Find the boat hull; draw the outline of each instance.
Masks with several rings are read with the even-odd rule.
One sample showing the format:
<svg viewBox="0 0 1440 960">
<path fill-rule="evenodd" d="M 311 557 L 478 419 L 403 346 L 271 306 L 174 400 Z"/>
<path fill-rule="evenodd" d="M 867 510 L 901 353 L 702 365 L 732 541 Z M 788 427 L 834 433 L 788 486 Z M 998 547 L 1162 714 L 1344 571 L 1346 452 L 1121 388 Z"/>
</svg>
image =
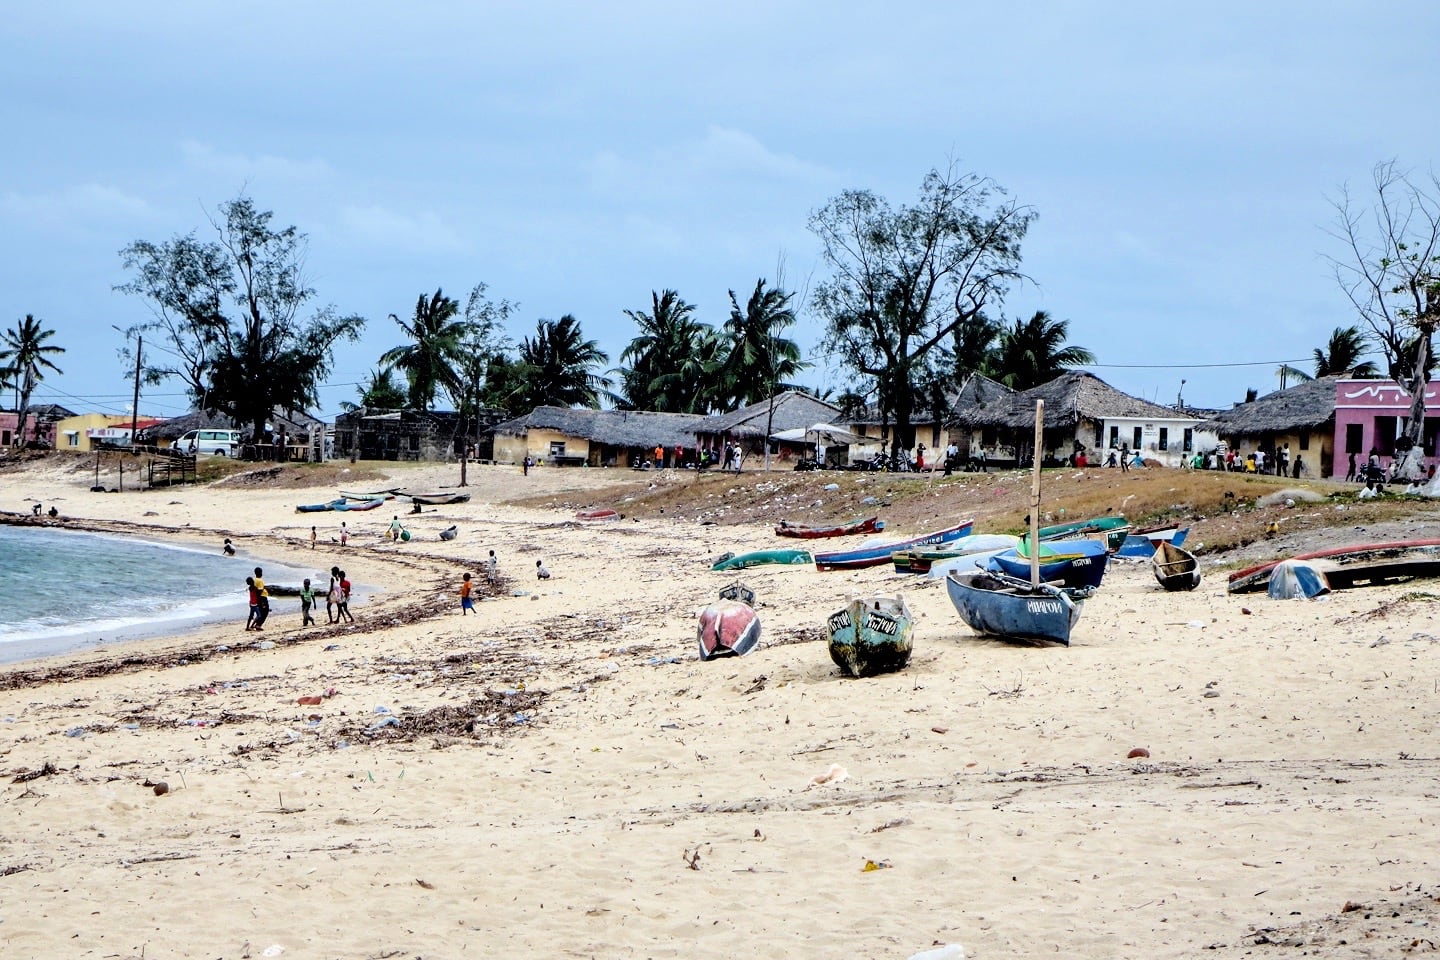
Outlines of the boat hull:
<svg viewBox="0 0 1440 960">
<path fill-rule="evenodd" d="M 1201 575 L 1196 557 L 1172 541 L 1159 541 L 1151 558 L 1152 570 L 1158 583 L 1167 591 L 1187 591 L 1195 589 L 1201 581 Z"/>
<path fill-rule="evenodd" d="M 621 515 L 616 511 L 612 509 L 596 509 L 594 510 L 579 511 L 575 515 L 578 520 L 590 522 L 603 522 L 618 521 Z"/>
<path fill-rule="evenodd" d="M 808 551 L 797 549 L 775 549 L 753 552 L 732 556 L 716 562 L 710 568 L 715 571 L 738 570 L 766 564 L 793 565 L 807 565 L 814 561 L 813 555 Z"/>
<path fill-rule="evenodd" d="M 1346 546 L 1297 555 L 1287 559 L 1325 561 L 1320 565 L 1333 589 L 1343 589 L 1390 578 L 1440 575 L 1440 539 L 1421 539 Z M 1270 574 L 1282 560 L 1277 560 L 1231 573 L 1226 588 L 1231 593 L 1267 591 Z"/>
<path fill-rule="evenodd" d="M 903 669 L 909 662 L 913 648 L 913 617 L 902 599 L 888 597 L 873 597 L 855 600 L 827 619 L 830 657 L 850 677 L 867 677 Z"/>
<path fill-rule="evenodd" d="M 296 512 L 307 513 L 324 512 L 347 509 L 348 501 L 341 499 L 320 504 L 297 505 Z"/>
<path fill-rule="evenodd" d="M 747 604 L 738 600 L 721 599 L 705 607 L 700 614 L 697 630 L 697 642 L 700 659 L 704 661 L 730 656 L 742 656 L 751 652 L 757 646 L 760 635 L 760 620 L 754 609 Z"/>
<path fill-rule="evenodd" d="M 470 493 L 433 493 L 431 494 L 406 494 L 412 503 L 424 505 L 441 505 L 463 503 L 470 501 Z"/>
<path fill-rule="evenodd" d="M 1135 559 L 1147 559 L 1155 555 L 1159 543 L 1170 543 L 1177 547 L 1182 545 L 1188 534 L 1188 528 L 1167 527 L 1162 529 L 1145 531 L 1131 531 L 1116 553 L 1119 557 Z"/>
<path fill-rule="evenodd" d="M 908 539 L 843 551 L 820 553 L 814 554 L 814 562 L 820 570 L 855 569 L 878 565 L 890 562 L 895 552 L 951 542 L 970 534 L 974 520 L 967 520 L 950 528 Z"/>
<path fill-rule="evenodd" d="M 384 505 L 386 501 L 382 498 L 377 498 L 372 500 L 359 502 L 341 501 L 336 501 L 335 510 L 340 511 L 352 512 L 372 510 Z"/>
<path fill-rule="evenodd" d="M 1100 587 L 1110 557 L 1104 544 L 1097 540 L 1082 539 L 1073 541 L 1059 541 L 1041 545 L 1040 580 L 1070 588 Z M 1030 557 L 1021 554 L 1018 548 L 997 554 L 989 561 L 988 568 L 1012 577 L 1028 581 L 1030 577 Z M 1065 543 L 1075 544 L 1069 552 L 1060 546 Z"/>
<path fill-rule="evenodd" d="M 827 526 L 790 524 L 784 521 L 774 527 L 774 534 L 785 537 L 814 539 L 881 532 L 885 527 L 885 523 L 877 517 L 869 517 L 840 524 Z"/>
<path fill-rule="evenodd" d="M 962 619 L 977 633 L 1008 639 L 1045 641 L 1068 645 L 1072 628 L 1079 618 L 1084 601 L 1073 599 L 1065 590 L 1044 584 L 1033 586 L 1026 581 L 981 571 L 951 573 L 946 579 L 947 591 L 952 603 Z"/>
</svg>

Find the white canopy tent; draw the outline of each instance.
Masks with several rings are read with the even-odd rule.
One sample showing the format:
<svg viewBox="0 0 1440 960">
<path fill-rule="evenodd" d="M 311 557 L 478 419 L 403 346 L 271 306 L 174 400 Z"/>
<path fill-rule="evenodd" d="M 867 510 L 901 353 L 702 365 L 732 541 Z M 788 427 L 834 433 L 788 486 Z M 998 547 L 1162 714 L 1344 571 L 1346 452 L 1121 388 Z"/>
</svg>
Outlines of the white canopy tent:
<svg viewBox="0 0 1440 960">
<path fill-rule="evenodd" d="M 819 423 L 803 428 L 795 428 L 770 435 L 770 439 L 785 442 L 823 444 L 827 446 L 849 445 L 865 443 L 866 439 L 843 428 L 829 423 Z"/>
</svg>

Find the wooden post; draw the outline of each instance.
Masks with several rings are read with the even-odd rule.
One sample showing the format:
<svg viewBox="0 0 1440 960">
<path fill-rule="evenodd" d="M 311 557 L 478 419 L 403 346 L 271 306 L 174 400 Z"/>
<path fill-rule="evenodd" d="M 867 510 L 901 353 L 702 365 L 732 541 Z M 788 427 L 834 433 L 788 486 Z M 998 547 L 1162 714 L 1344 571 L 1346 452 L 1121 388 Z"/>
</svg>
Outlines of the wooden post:
<svg viewBox="0 0 1440 960">
<path fill-rule="evenodd" d="M 1041 460 L 1043 444 L 1044 399 L 1037 399 L 1035 413 L 1035 435 L 1034 439 L 1030 519 L 1029 523 L 1031 582 L 1032 586 L 1038 586 L 1040 582 L 1040 544 L 1038 535 L 1039 523 L 1039 511 L 1041 500 Z"/>
</svg>

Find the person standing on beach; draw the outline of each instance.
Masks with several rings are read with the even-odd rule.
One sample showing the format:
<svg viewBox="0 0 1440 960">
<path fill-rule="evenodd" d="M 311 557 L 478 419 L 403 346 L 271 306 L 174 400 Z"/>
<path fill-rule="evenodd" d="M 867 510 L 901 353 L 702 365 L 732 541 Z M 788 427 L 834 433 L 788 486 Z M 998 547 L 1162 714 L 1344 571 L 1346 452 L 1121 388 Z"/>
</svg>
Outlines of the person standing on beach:
<svg viewBox="0 0 1440 960">
<path fill-rule="evenodd" d="M 246 581 L 248 593 L 249 607 L 249 614 L 245 628 L 247 632 L 257 629 L 256 623 L 258 615 L 258 592 L 256 589 L 253 577 L 247 577 Z"/>
<path fill-rule="evenodd" d="M 459 594 L 461 603 L 462 615 L 467 615 L 473 610 L 473 606 L 471 574 L 467 572 L 463 576 Z"/>
<path fill-rule="evenodd" d="M 310 533 L 310 544 L 313 551 L 316 547 L 317 539 L 318 537 L 316 525 L 312 525 Z"/>
<path fill-rule="evenodd" d="M 398 542 L 400 538 L 400 533 L 402 526 L 396 514 L 392 517 L 392 522 L 389 527 L 388 536 L 390 540 Z"/>
<path fill-rule="evenodd" d="M 343 549 L 348 544 L 348 530 L 346 522 L 342 520 L 340 532 L 340 544 Z"/>
<path fill-rule="evenodd" d="M 340 571 L 337 565 L 331 567 L 329 585 L 327 592 L 327 622 L 331 624 L 338 622 L 337 610 L 342 598 L 340 590 Z"/>
<path fill-rule="evenodd" d="M 340 600 L 337 606 L 337 613 L 350 623 L 355 623 L 354 619 L 349 610 L 349 603 L 351 591 L 351 585 L 346 576 L 345 571 L 341 570 L 339 574 L 340 582 L 339 581 Z"/>
<path fill-rule="evenodd" d="M 268 617 L 270 606 L 269 601 L 268 590 L 263 580 L 263 572 L 261 567 L 257 566 L 254 570 L 254 585 L 258 596 L 256 630 L 262 630 L 264 623 Z"/>
<path fill-rule="evenodd" d="M 1128 444 L 1122 446 L 1120 457 L 1120 462 L 1122 473 L 1129 472 L 1130 466 L 1130 456 Z"/>
<path fill-rule="evenodd" d="M 311 579 L 305 578 L 300 593 L 302 616 L 302 627 L 308 625 L 316 624 L 311 614 L 315 599 L 315 592 L 311 585 Z"/>
<path fill-rule="evenodd" d="M 497 573 L 498 561 L 494 550 L 492 548 L 489 552 L 486 562 L 486 569 L 487 581 L 493 584 L 497 578 Z"/>
</svg>

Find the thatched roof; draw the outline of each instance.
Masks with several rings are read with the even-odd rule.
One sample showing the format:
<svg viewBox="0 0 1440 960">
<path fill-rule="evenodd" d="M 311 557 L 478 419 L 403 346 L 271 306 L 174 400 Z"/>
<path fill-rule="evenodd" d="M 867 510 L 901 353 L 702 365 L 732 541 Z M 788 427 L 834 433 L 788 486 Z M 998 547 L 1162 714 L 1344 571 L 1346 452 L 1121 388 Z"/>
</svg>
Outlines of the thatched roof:
<svg viewBox="0 0 1440 960">
<path fill-rule="evenodd" d="M 1248 436 L 1313 429 L 1331 423 L 1336 407 L 1336 385 L 1343 376 L 1319 378 L 1268 394 L 1249 403 L 1239 404 L 1198 425 L 1198 429 L 1211 431 L 1221 436 Z"/>
<path fill-rule="evenodd" d="M 985 404 L 956 410 L 955 423 L 971 427 L 991 427 L 1017 429 L 1033 425 L 1036 399 L 1045 400 L 1045 423 L 1047 428 L 1072 427 L 1082 420 L 1099 420 L 1117 418 L 1156 419 L 1188 419 L 1172 408 L 1152 403 L 1121 392 L 1088 372 L 1070 371 L 1045 384 L 1023 391 L 1000 396 Z"/>
<path fill-rule="evenodd" d="M 658 444 L 667 448 L 678 446 L 695 447 L 699 425 L 709 418 L 701 415 L 542 406 L 525 415 L 498 424 L 493 428 L 496 434 L 523 436 L 531 429 L 549 429 L 568 436 L 617 447 L 649 448 Z"/>
<path fill-rule="evenodd" d="M 717 435 L 724 434 L 734 437 L 764 438 L 774 433 L 789 429 L 807 427 L 817 423 L 832 422 L 839 416 L 839 408 L 814 396 L 797 391 L 788 391 L 774 396 L 773 420 L 769 400 L 747 406 L 730 413 L 707 417 L 698 432 Z"/>
<path fill-rule="evenodd" d="M 982 411 L 998 403 L 1009 403 L 1016 391 L 1005 385 L 979 373 L 969 375 L 950 404 L 950 409 L 946 421 L 947 425 L 959 422 L 962 414 L 971 411 Z"/>
</svg>

